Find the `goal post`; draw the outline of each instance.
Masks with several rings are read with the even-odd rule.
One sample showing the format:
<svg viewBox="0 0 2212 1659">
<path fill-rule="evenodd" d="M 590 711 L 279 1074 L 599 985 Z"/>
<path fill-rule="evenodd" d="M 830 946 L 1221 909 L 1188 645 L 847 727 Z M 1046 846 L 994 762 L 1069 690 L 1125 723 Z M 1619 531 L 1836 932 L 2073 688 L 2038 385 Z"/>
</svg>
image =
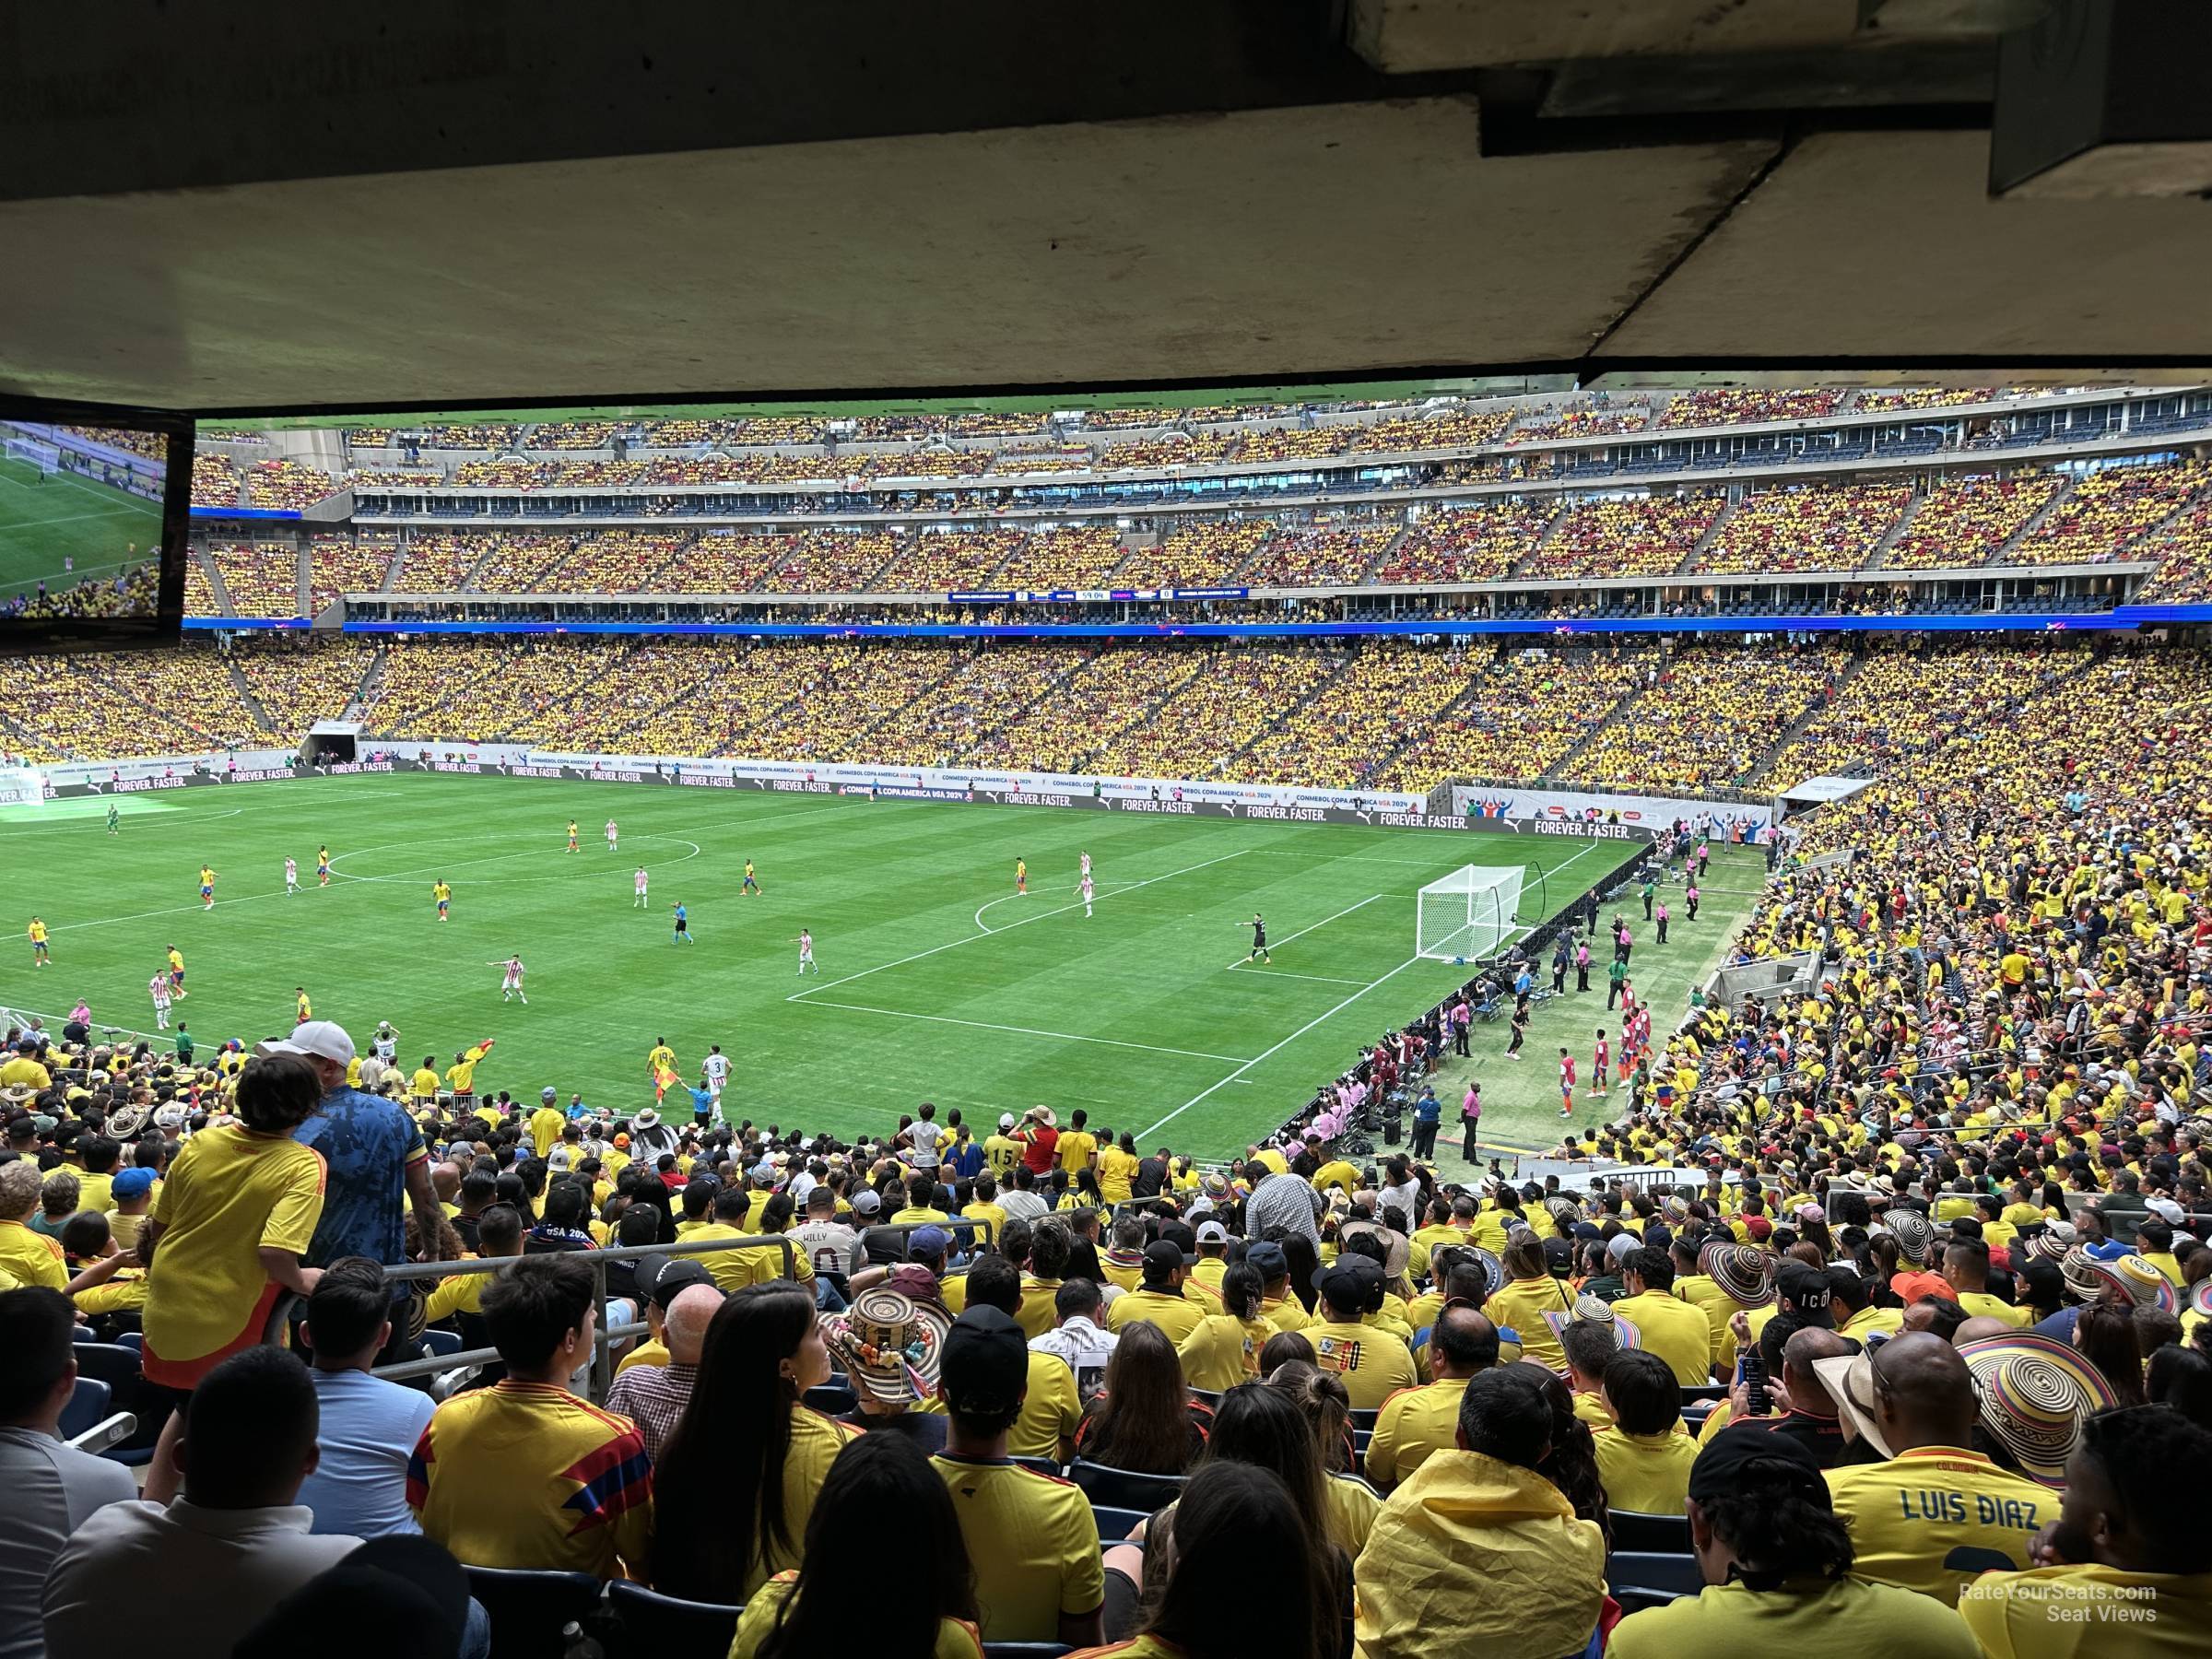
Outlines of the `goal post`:
<svg viewBox="0 0 2212 1659">
<path fill-rule="evenodd" d="M 6 459 L 20 462 L 34 467 L 42 474 L 53 474 L 59 471 L 61 453 L 58 446 L 50 442 L 20 436 L 9 436 L 4 440 L 4 452 Z"/>
<path fill-rule="evenodd" d="M 1417 956 L 1423 959 L 1461 962 L 1479 960 L 1497 955 L 1514 935 L 1524 872 L 1521 865 L 1488 866 L 1469 865 L 1421 888 L 1418 895 Z"/>
</svg>

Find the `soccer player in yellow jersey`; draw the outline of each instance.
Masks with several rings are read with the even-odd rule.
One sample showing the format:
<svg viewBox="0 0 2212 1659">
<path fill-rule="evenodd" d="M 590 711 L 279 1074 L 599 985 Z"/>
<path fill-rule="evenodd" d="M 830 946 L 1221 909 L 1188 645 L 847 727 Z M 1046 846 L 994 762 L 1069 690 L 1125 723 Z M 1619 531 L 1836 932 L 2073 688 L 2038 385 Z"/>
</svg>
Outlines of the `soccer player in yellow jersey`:
<svg viewBox="0 0 2212 1659">
<path fill-rule="evenodd" d="M 568 840 L 567 852 L 573 853 L 579 852 L 579 829 L 576 820 L 571 818 L 567 825 L 567 836 Z"/>
<path fill-rule="evenodd" d="M 331 871 L 331 859 L 326 844 L 318 846 L 317 860 L 317 871 L 320 886 L 325 887 L 329 885 Z"/>
<path fill-rule="evenodd" d="M 170 982 L 174 998 L 181 999 L 189 994 L 184 988 L 185 966 L 180 952 L 172 944 L 166 949 Z"/>
<path fill-rule="evenodd" d="M 743 880 L 741 886 L 741 895 L 765 896 L 757 880 L 754 863 L 749 858 L 745 861 Z"/>
<path fill-rule="evenodd" d="M 30 920 L 27 931 L 33 952 L 34 967 L 41 968 L 51 966 L 47 926 L 39 916 L 34 915 Z"/>
<path fill-rule="evenodd" d="M 659 1037 L 647 1057 L 649 1073 L 657 1079 L 663 1073 L 678 1073 L 676 1053 L 667 1044 L 665 1037 Z"/>
<path fill-rule="evenodd" d="M 297 1023 L 304 1023 L 312 1018 L 312 1006 L 309 994 L 303 985 L 296 987 Z"/>
<path fill-rule="evenodd" d="M 1027 870 L 1026 860 L 1018 857 L 1016 875 L 1018 894 L 1027 896 Z"/>
<path fill-rule="evenodd" d="M 433 894 L 436 905 L 438 922 L 449 920 L 451 890 L 450 886 L 441 879 L 433 886 Z"/>
<path fill-rule="evenodd" d="M 200 870 L 200 895 L 203 900 L 204 909 L 211 911 L 213 904 L 213 894 L 216 874 L 211 867 L 203 865 Z"/>
</svg>

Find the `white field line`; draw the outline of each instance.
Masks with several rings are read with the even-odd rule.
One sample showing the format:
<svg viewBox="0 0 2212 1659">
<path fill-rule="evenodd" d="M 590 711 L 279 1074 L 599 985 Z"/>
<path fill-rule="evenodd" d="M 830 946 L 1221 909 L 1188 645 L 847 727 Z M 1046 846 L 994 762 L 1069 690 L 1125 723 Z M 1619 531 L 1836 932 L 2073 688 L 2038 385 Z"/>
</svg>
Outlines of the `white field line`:
<svg viewBox="0 0 2212 1659">
<path fill-rule="evenodd" d="M 26 529 L 38 529 L 59 524 L 129 516 L 135 519 L 147 516 L 134 512 L 130 510 L 119 508 L 84 513 L 60 515 L 40 519 L 20 527 Z"/>
<path fill-rule="evenodd" d="M 879 1016 L 1121 1048 L 1187 1057 L 1236 1063 L 1241 1057 L 1007 1025 L 834 1001 L 810 1001 L 805 1006 L 841 1009 Z"/>
<path fill-rule="evenodd" d="M 1350 994 L 1334 1006 L 1252 1059 L 1240 1065 L 1237 1070 L 1200 1092 L 1142 1131 L 1137 1139 L 1147 1140 L 1181 1114 L 1229 1084 L 1241 1080 L 1244 1073 L 1331 1018 L 1372 991 L 1424 959 L 1417 956 L 1406 960 Z"/>
<path fill-rule="evenodd" d="M 1335 921 L 1385 896 L 1377 892 L 1335 913 L 1270 944 L 1270 949 L 1287 944 Z M 1238 959 L 1228 965 L 1230 971 L 1246 964 L 1250 958 Z"/>
<path fill-rule="evenodd" d="M 1285 979 L 1346 985 L 1360 985 L 1365 982 L 1343 977 L 1308 974 L 1260 966 L 1252 971 L 1265 979 Z M 1247 966 L 1245 962 L 1240 961 L 1230 967 L 1241 968 Z"/>
<path fill-rule="evenodd" d="M 1041 911 L 1003 928 L 971 934 L 788 995 L 786 1002 L 796 1002 L 885 971 L 916 961 L 1048 918 L 1083 907 L 1080 900 L 1068 904 Z M 1106 897 L 1114 897 L 1246 855 L 1252 849 L 1241 850 L 1131 884 Z"/>
</svg>

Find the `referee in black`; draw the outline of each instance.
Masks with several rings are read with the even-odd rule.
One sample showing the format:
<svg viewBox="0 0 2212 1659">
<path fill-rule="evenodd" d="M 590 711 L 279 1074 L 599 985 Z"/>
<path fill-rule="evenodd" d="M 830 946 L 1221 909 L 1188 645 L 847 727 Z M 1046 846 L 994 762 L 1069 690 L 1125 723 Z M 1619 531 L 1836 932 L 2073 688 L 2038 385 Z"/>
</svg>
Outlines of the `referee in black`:
<svg viewBox="0 0 2212 1659">
<path fill-rule="evenodd" d="M 1268 954 L 1265 926 L 1261 914 L 1256 911 L 1253 919 L 1253 941 L 1248 960 L 1259 959 L 1271 963 L 1272 957 Z"/>
</svg>

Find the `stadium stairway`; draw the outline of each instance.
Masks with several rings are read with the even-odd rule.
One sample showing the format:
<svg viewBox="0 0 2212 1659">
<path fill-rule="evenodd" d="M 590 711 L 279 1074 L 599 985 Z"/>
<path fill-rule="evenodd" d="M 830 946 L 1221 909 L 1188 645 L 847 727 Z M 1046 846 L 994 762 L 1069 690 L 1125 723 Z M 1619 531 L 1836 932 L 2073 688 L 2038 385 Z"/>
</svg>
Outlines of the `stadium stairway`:
<svg viewBox="0 0 2212 1659">
<path fill-rule="evenodd" d="M 1359 582 L 1373 582 L 1376 571 L 1383 568 L 1394 556 L 1402 545 L 1412 535 L 1413 525 L 1407 524 L 1400 527 L 1359 572 L 1355 580 Z M 1254 561 L 1265 556 L 1267 550 L 1265 545 L 1254 556 Z"/>
<path fill-rule="evenodd" d="M 2007 565 L 2013 561 L 2009 556 L 2015 548 L 2038 531 L 2053 513 L 2072 498 L 2076 483 L 2069 478 L 2042 507 L 2034 513 L 1982 564 L 1981 568 Z"/>
<path fill-rule="evenodd" d="M 385 657 L 381 651 L 374 653 L 360 684 L 336 718 L 351 722 L 365 722 L 368 711 L 376 698 L 385 668 Z M 394 569 L 398 567 L 395 559 Z"/>
<path fill-rule="evenodd" d="M 1507 573 L 1508 578 L 1521 574 L 1521 567 L 1535 559 L 1554 542 L 1569 516 L 1566 508 L 1567 498 L 1562 494 L 1555 499 L 1553 512 L 1544 529 L 1516 560 Z"/>
<path fill-rule="evenodd" d="M 1806 707 L 1772 740 L 1759 761 L 1745 777 L 1742 787 L 1754 789 L 1765 782 L 1777 759 L 1813 721 L 1844 697 L 1848 688 L 1863 670 L 1867 658 L 1853 655 L 1830 687 L 1828 697 Z M 1793 784 L 1802 780 L 1792 779 L 1785 782 Z"/>
<path fill-rule="evenodd" d="M 1743 497 L 1732 496 L 1715 516 L 1706 531 L 1696 541 L 1686 557 L 1669 574 L 1679 575 L 1698 568 L 1706 553 L 1734 512 Z"/>
<path fill-rule="evenodd" d="M 1157 683 L 1157 692 L 1135 717 L 1111 730 L 1096 733 L 1097 746 L 1073 757 L 1065 770 L 1077 772 L 1085 771 L 1100 750 L 1130 730 L 1155 723 L 1165 706 L 1189 685 L 1192 679 L 1212 663 L 1211 654 L 1194 655 L 1176 665 L 1182 672 L 1163 674 Z M 1069 675 L 1063 686 L 1072 693 L 1080 694 L 1078 684 L 1090 664 Z M 1102 657 L 1092 659 L 1093 664 L 1108 659 Z"/>
<path fill-rule="evenodd" d="M 253 690 L 241 667 L 235 660 L 226 656 L 224 660 L 225 670 L 241 703 L 262 730 L 272 733 L 276 732 L 277 727 Z"/>
<path fill-rule="evenodd" d="M 394 535 L 383 573 L 375 591 L 381 594 L 394 591 L 404 561 L 404 544 Z"/>
<path fill-rule="evenodd" d="M 2143 557 L 2145 550 L 2157 548 L 2159 540 L 2183 519 L 2203 506 L 2212 503 L 2212 486 L 2187 497 L 2170 512 L 2132 540 L 2123 551 L 2123 557 L 2136 559 Z"/>
<path fill-rule="evenodd" d="M 1419 726 L 1406 733 L 1397 743 L 1379 752 L 1360 781 L 1384 775 L 1401 756 L 1422 747 L 1430 741 L 1431 729 L 1455 719 L 1464 709 L 1478 699 L 1486 674 L 1500 660 L 1501 650 L 1485 652 L 1482 663 L 1472 665 L 1463 690 Z M 1470 782 L 1457 777 L 1449 782 Z"/>
<path fill-rule="evenodd" d="M 207 555 L 205 548 L 191 549 L 189 556 L 197 561 L 218 604 L 218 614 L 224 617 L 234 617 L 238 615 L 236 604 L 212 558 Z"/>
<path fill-rule="evenodd" d="M 1335 683 L 1338 677 L 1351 666 L 1353 659 L 1348 653 L 1339 658 L 1328 675 L 1314 685 L 1312 688 L 1279 712 L 1277 716 L 1247 742 L 1217 764 L 1217 771 L 1226 771 L 1264 739 L 1287 724 L 1317 698 Z"/>
<path fill-rule="evenodd" d="M 1879 539 L 1857 570 L 1862 572 L 1877 570 L 1886 564 L 1890 550 L 1914 519 L 1924 496 L 1917 489 L 1909 499 L 1902 513 Z"/>
<path fill-rule="evenodd" d="M 1544 776 L 1544 781 L 1550 782 L 1574 780 L 1577 776 L 1575 766 L 1604 733 L 1621 722 L 1645 691 L 1645 686 L 1640 680 L 1625 690 L 1601 720 L 1587 730 L 1558 760 Z M 1658 659 L 1662 666 L 1672 654 L 1671 645 Z"/>
<path fill-rule="evenodd" d="M 462 574 L 454 588 L 455 592 L 469 591 L 483 569 L 500 550 L 499 540 L 488 536 L 486 549 Z M 386 573 L 382 592 L 397 591 L 409 550 L 411 539 L 407 530 L 402 528 L 399 549 Z M 426 534 L 439 534 L 439 527 L 434 525 L 420 526 Z"/>
</svg>

